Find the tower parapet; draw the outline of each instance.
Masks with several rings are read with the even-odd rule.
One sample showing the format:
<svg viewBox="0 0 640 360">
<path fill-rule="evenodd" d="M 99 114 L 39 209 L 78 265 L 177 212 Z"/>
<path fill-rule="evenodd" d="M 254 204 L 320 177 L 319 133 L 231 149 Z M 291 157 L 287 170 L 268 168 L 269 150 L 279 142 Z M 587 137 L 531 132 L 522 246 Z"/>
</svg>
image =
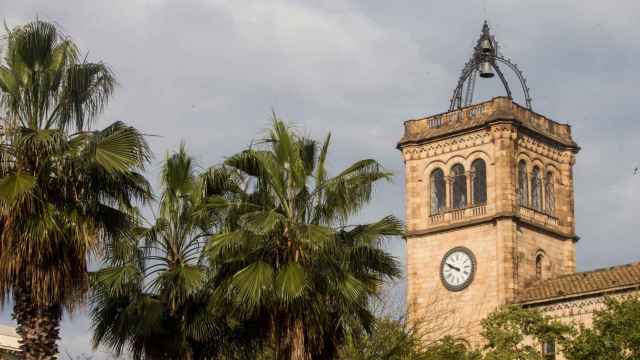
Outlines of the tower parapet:
<svg viewBox="0 0 640 360">
<path fill-rule="evenodd" d="M 544 116 L 536 113 L 512 101 L 507 97 L 496 97 L 488 101 L 447 112 L 422 118 L 406 120 L 404 124 L 404 134 L 398 144 L 399 149 L 415 144 L 422 143 L 461 132 L 484 126 L 497 121 L 512 120 L 522 127 L 536 132 L 551 141 L 568 148 L 579 149 L 572 137 L 570 125 L 559 123 Z"/>
</svg>

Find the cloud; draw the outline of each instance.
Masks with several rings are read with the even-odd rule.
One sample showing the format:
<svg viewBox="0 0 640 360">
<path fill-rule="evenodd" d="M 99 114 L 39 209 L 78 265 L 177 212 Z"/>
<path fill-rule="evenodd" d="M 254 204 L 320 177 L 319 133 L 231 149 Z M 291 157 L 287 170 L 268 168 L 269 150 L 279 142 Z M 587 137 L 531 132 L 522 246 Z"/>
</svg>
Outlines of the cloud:
<svg viewBox="0 0 640 360">
<path fill-rule="evenodd" d="M 38 17 L 59 23 L 93 59 L 105 60 L 119 77 L 120 85 L 101 124 L 120 119 L 158 137 L 150 138 L 157 157 L 148 175 L 155 179 L 162 155 L 184 140 L 203 166 L 219 163 L 224 157 L 243 148 L 267 126 L 272 108 L 303 131 L 320 138 L 331 130 L 333 142 L 331 165 L 335 171 L 360 158 L 376 158 L 397 174 L 393 183 L 378 187 L 375 202 L 359 219 L 369 220 L 391 213 L 403 216 L 403 165 L 395 145 L 402 132 L 402 121 L 447 110 L 449 96 L 487 16 L 504 53 L 523 69 L 532 90 L 534 110 L 572 125 L 575 140 L 582 146 L 575 168 L 576 197 L 579 269 L 585 269 L 632 261 L 639 257 L 635 228 L 640 211 L 639 176 L 633 176 L 633 167 L 640 165 L 636 95 L 640 74 L 635 68 L 640 51 L 639 1 L 621 0 L 612 3 L 593 0 L 541 1 L 508 0 L 391 2 L 379 0 L 269 1 L 171 0 L 56 1 L 0 0 L 1 13 L 10 26 Z M 88 352 L 88 343 L 80 340 L 88 328 L 88 321 L 79 320 L 64 324 L 63 345 Z M 477 101 L 504 93 L 495 81 L 478 83 Z M 390 245 L 395 254 L 403 257 L 404 245 L 400 240 Z M 516 82 L 510 78 L 516 99 L 522 98 Z"/>
</svg>

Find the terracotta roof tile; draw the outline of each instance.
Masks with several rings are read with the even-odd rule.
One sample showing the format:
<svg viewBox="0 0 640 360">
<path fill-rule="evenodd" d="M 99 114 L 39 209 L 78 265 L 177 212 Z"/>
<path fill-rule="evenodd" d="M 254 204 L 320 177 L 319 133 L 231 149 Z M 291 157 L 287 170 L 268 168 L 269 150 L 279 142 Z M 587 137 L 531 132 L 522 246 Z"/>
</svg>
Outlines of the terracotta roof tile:
<svg viewBox="0 0 640 360">
<path fill-rule="evenodd" d="M 640 262 L 623 265 L 608 268 L 570 274 L 534 283 L 520 292 L 516 299 L 516 303 L 525 303 L 545 301 L 561 297 L 572 296 L 578 296 L 591 293 L 601 293 L 621 288 L 632 287 L 636 287 L 640 288 Z"/>
</svg>

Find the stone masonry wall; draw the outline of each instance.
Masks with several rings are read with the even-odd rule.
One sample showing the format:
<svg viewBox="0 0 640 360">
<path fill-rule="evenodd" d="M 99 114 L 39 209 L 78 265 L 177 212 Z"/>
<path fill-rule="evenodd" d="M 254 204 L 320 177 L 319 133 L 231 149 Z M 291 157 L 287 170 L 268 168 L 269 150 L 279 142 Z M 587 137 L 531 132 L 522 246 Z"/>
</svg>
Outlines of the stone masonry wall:
<svg viewBox="0 0 640 360">
<path fill-rule="evenodd" d="M 410 321 L 418 322 L 434 339 L 444 335 L 463 336 L 473 343 L 479 343 L 479 322 L 499 305 L 511 302 L 515 299 L 518 289 L 536 280 L 535 255 L 544 253 L 544 276 L 549 277 L 575 271 L 575 259 L 572 167 L 578 147 L 571 138 L 570 128 L 524 109 L 504 98 L 496 98 L 488 102 L 448 113 L 405 123 L 405 135 L 399 145 L 405 165 L 405 209 L 407 233 L 407 300 Z M 460 209 L 451 208 L 451 178 L 447 179 L 447 200 L 449 207 L 435 214 L 431 214 L 430 175 L 438 167 L 448 177 L 453 166 L 460 163 L 464 166 L 469 184 L 471 164 L 475 159 L 483 159 L 486 165 L 487 203 Z M 525 158 L 530 169 L 534 166 L 553 172 L 556 197 L 556 210 L 554 214 L 519 206 L 517 202 L 517 162 Z M 468 288 L 457 292 L 447 291 L 440 279 L 440 262 L 447 251 L 456 246 L 465 246 L 473 252 L 478 263 L 474 280 Z M 471 185 L 467 184 L 467 197 L 471 197 Z"/>
</svg>

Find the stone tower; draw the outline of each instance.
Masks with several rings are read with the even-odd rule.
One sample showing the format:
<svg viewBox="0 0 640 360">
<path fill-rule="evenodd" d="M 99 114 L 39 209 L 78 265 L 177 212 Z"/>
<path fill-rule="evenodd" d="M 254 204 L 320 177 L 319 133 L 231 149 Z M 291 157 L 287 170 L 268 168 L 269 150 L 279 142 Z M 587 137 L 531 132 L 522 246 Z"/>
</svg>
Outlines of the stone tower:
<svg viewBox="0 0 640 360">
<path fill-rule="evenodd" d="M 404 122 L 404 135 L 398 145 L 405 164 L 405 201 L 407 236 L 407 302 L 410 320 L 419 323 L 434 338 L 449 334 L 463 337 L 475 344 L 479 341 L 480 321 L 500 305 L 513 302 L 519 291 L 538 281 L 575 271 L 575 244 L 574 199 L 572 167 L 579 148 L 572 138 L 569 125 L 558 123 L 515 103 L 508 97 L 496 97 L 489 101 L 455 109 L 446 113 Z"/>
</svg>

